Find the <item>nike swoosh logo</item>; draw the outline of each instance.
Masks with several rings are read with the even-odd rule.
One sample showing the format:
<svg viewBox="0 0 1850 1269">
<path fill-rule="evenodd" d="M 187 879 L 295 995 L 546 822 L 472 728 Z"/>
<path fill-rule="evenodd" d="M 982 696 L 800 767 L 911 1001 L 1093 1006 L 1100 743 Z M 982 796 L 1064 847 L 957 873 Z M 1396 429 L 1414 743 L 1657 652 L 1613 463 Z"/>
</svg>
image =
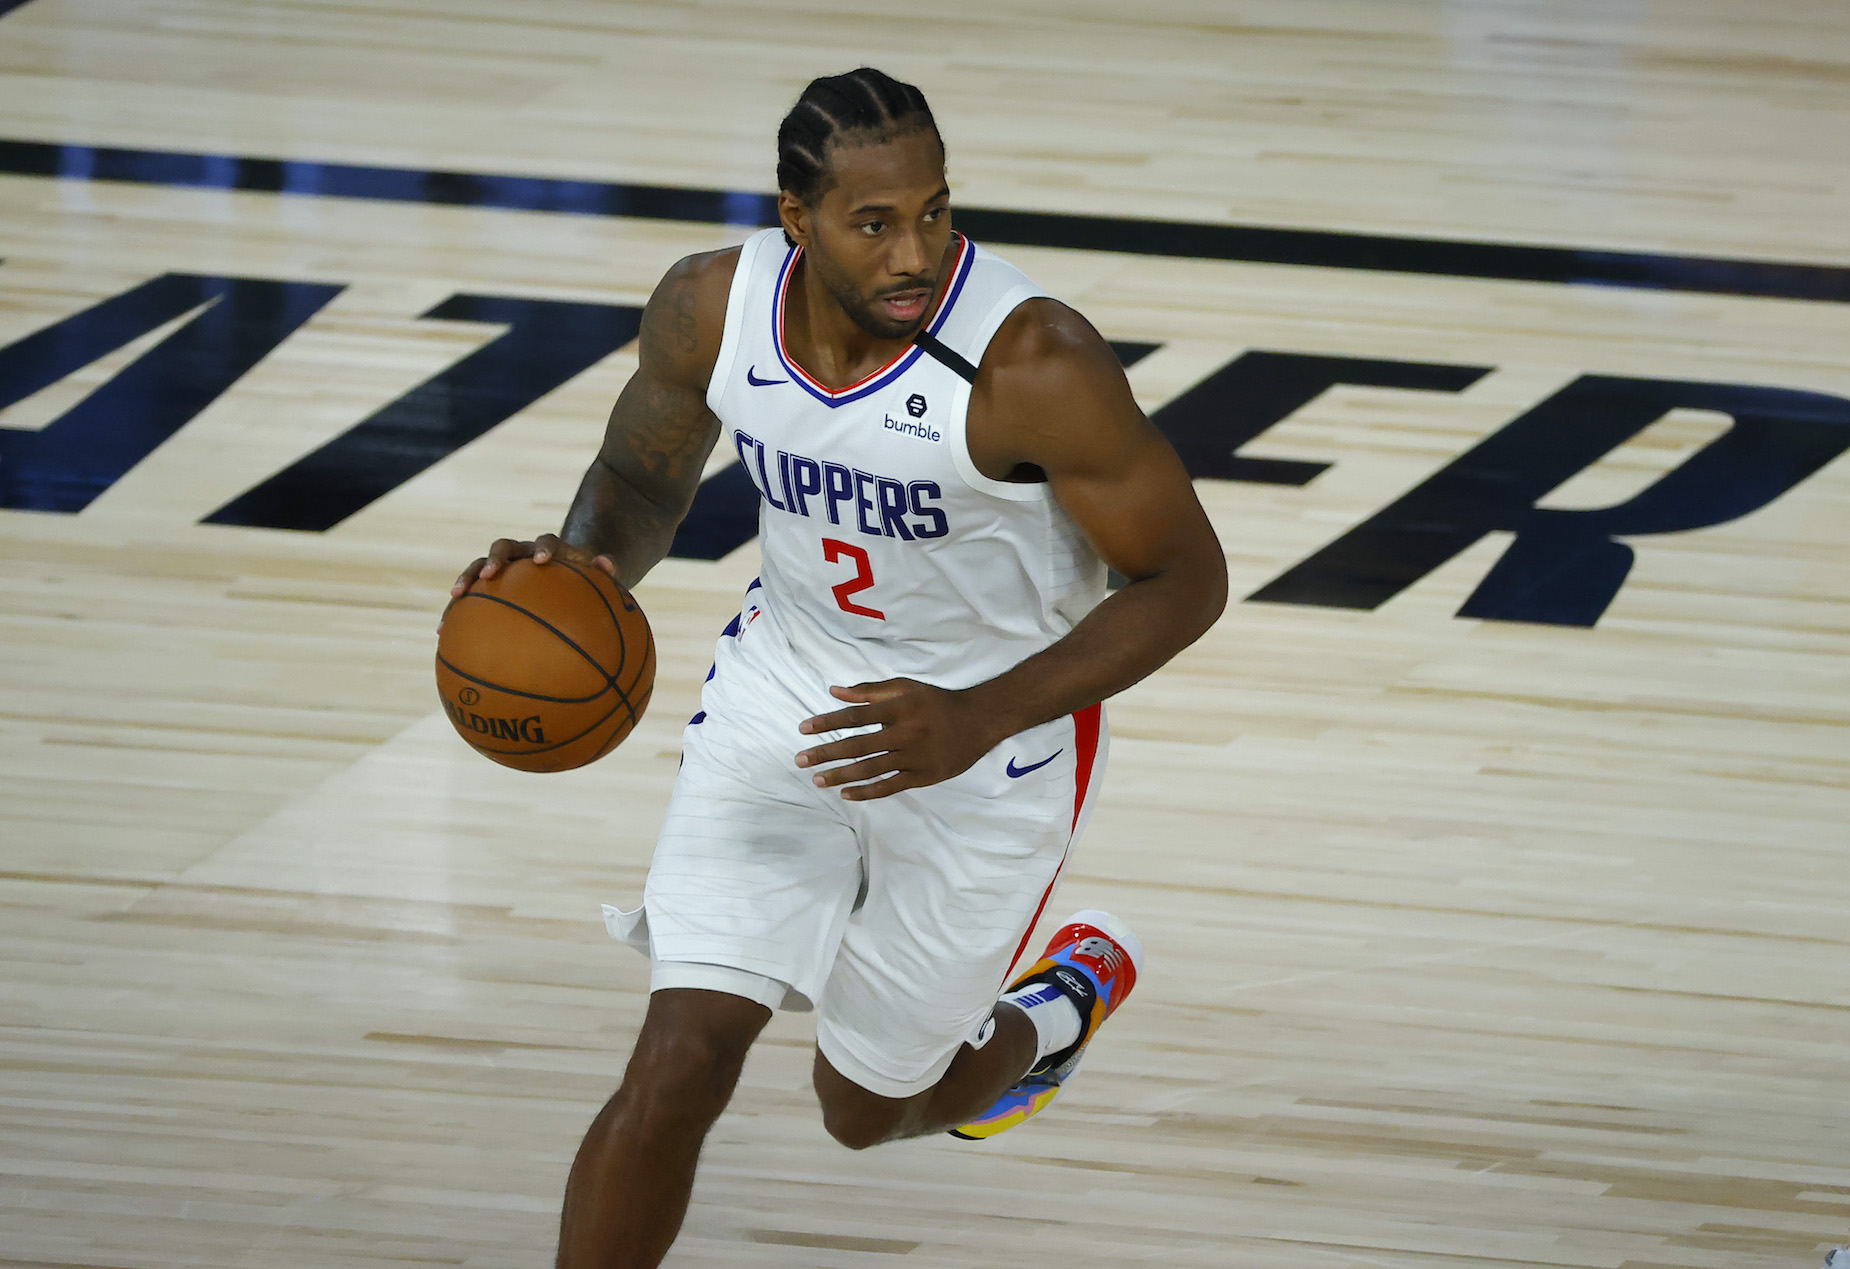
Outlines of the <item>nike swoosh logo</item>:
<svg viewBox="0 0 1850 1269">
<path fill-rule="evenodd" d="M 1019 778 L 1045 766 L 1063 753 L 1063 749 L 1057 751 L 1047 758 L 1025 767 L 1017 767 L 1013 758 L 1009 760 L 1006 769 L 1006 774 L 1011 778 Z"/>
<path fill-rule="evenodd" d="M 769 386 L 787 383 L 788 379 L 761 379 L 755 376 L 755 365 L 748 368 L 747 377 L 748 384 L 752 386 Z"/>
</svg>

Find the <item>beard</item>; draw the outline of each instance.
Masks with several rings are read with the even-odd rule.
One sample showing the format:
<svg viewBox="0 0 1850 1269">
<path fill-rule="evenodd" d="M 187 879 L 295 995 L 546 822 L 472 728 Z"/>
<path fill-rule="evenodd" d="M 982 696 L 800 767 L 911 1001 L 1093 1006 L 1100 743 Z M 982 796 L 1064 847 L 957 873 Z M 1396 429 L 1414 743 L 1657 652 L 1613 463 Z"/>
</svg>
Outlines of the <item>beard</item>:
<svg viewBox="0 0 1850 1269">
<path fill-rule="evenodd" d="M 884 340 L 908 339 L 920 330 L 931 311 L 929 300 L 917 320 L 896 322 L 880 308 L 880 301 L 887 296 L 923 288 L 932 294 L 936 292 L 936 277 L 924 277 L 902 286 L 886 288 L 869 296 L 860 294 L 848 279 L 819 259 L 813 249 L 807 253 L 814 275 L 855 325 L 874 338 Z"/>
</svg>

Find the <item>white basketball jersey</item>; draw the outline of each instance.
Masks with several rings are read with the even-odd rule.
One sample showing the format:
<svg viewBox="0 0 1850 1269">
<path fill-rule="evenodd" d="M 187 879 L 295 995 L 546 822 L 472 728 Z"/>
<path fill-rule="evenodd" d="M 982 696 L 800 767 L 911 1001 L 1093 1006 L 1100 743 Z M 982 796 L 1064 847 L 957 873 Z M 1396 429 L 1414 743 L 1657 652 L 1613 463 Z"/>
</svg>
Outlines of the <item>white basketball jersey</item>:
<svg viewBox="0 0 1850 1269">
<path fill-rule="evenodd" d="M 732 283 L 722 343 L 706 397 L 760 493 L 761 590 L 745 620 L 771 622 L 795 657 L 835 685 L 905 676 L 945 688 L 963 688 L 997 676 L 1066 634 L 1105 594 L 1106 567 L 1044 485 L 993 481 L 976 470 L 965 439 L 970 386 L 963 373 L 978 365 L 997 328 L 1021 301 L 1044 294 L 1018 270 L 961 236 L 942 304 L 926 329 L 941 348 L 969 363 L 959 371 L 915 344 L 861 382 L 833 391 L 806 374 L 783 345 L 783 304 L 799 253 L 770 228 L 745 242 Z"/>
</svg>

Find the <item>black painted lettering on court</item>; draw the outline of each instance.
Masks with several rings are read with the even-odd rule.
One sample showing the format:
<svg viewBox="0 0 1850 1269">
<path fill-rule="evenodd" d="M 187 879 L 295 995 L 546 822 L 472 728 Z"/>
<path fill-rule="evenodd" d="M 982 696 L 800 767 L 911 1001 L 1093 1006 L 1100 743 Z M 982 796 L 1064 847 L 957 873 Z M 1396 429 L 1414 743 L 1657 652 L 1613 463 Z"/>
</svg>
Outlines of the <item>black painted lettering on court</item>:
<svg viewBox="0 0 1850 1269">
<path fill-rule="evenodd" d="M 1175 447 L 1192 477 L 1303 486 L 1328 467 L 1325 463 L 1241 456 L 1237 450 L 1335 386 L 1346 385 L 1457 393 L 1481 379 L 1491 368 L 1267 351 L 1248 351 L 1156 411 L 1152 419 Z"/>
<path fill-rule="evenodd" d="M 190 312 L 196 315 L 75 406 L 38 432 L 0 427 L 0 507 L 48 512 L 78 513 L 216 399 L 342 289 L 338 285 L 169 273 L 148 281 L 0 349 L 0 408 L 5 408 Z"/>
<path fill-rule="evenodd" d="M 506 328 L 502 334 L 284 470 L 212 513 L 204 522 L 323 532 L 405 483 L 630 342 L 639 332 L 642 310 L 634 306 L 457 294 L 423 314 L 422 318 L 495 324 Z"/>
<path fill-rule="evenodd" d="M 1255 591 L 1250 600 L 1372 610 L 1496 530 L 1515 539 L 1458 612 L 1464 617 L 1591 627 L 1615 598 L 1634 561 L 1630 538 L 1710 527 L 1765 507 L 1850 448 L 1850 399 L 1766 386 L 1585 375 L 1534 407 L 1362 524 Z M 218 397 L 341 291 L 341 285 L 171 273 L 157 277 L 0 349 L 0 409 L 16 403 L 169 323 L 181 323 L 128 367 L 40 431 L 0 427 L 0 508 L 78 513 Z M 208 522 L 304 531 L 326 531 L 635 339 L 642 312 L 633 306 L 457 294 L 421 316 L 502 326 L 492 341 L 210 515 Z M 1313 461 L 1248 458 L 1239 449 L 1334 386 L 1345 385 L 1459 393 L 1488 373 L 1483 367 L 1249 350 L 1156 412 L 1154 417 L 1196 478 L 1303 486 L 1327 466 Z M 1613 507 L 1571 511 L 1538 508 L 1547 494 L 1677 407 L 1721 412 L 1733 419 L 1729 430 L 1640 493 Z M 718 559 L 750 541 L 757 533 L 758 494 L 744 468 L 732 464 L 702 483 L 670 551 L 681 558 Z M 1113 342 L 1126 366 L 1156 350 L 1154 343 Z"/>
<path fill-rule="evenodd" d="M 1621 539 L 1721 525 L 1764 507 L 1850 448 L 1850 400 L 1821 393 L 1762 386 L 1584 375 L 1515 420 L 1356 528 L 1255 592 L 1251 600 L 1372 610 L 1495 530 L 1514 532 L 1515 540 L 1458 612 L 1463 617 L 1592 627 L 1615 597 L 1633 563 L 1633 549 Z M 1629 500 L 1611 507 L 1585 510 L 1540 509 L 1535 502 L 1675 408 L 1702 409 L 1732 416 L 1729 430 Z"/>
<path fill-rule="evenodd" d="M 669 555 L 674 558 L 718 560 L 754 539 L 758 535 L 760 499 L 758 488 L 743 465 L 735 462 L 715 473 L 700 484 L 688 514 L 679 527 L 670 547 Z"/>
<path fill-rule="evenodd" d="M 1124 368 L 1128 370 L 1162 346 L 1160 344 L 1136 341 L 1109 340 L 1108 343 Z"/>
</svg>

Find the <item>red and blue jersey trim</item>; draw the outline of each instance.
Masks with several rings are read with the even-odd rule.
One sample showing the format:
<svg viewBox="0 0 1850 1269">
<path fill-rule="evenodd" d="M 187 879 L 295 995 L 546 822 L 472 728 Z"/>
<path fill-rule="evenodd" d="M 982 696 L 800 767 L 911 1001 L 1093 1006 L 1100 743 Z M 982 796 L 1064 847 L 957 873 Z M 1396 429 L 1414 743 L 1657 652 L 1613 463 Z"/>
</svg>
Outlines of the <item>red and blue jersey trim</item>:
<svg viewBox="0 0 1850 1269">
<path fill-rule="evenodd" d="M 1074 738 L 1076 750 L 1075 783 L 1071 832 L 1076 835 L 1092 787 L 1102 732 L 1103 713 L 1101 704 L 1095 704 L 1071 715 L 1075 730 Z M 1068 846 L 1022 935 L 1010 964 L 1010 975 L 1026 949 L 1029 940 L 1049 901 L 1070 853 L 1072 839 L 1069 835 Z M 1003 981 L 1007 982 L 1009 975 L 1005 973 Z"/>
<path fill-rule="evenodd" d="M 802 248 L 791 247 L 782 266 L 773 301 L 774 348 L 781 364 L 795 382 L 816 399 L 833 408 L 859 400 L 881 389 L 912 366 L 924 352 L 915 345 L 910 345 L 892 360 L 858 382 L 839 389 L 830 389 L 803 370 L 786 351 L 784 336 L 784 309 L 788 285 Z M 974 261 L 974 248 L 965 236 L 958 233 L 959 253 L 952 270 L 952 279 L 937 312 L 927 327 L 927 333 L 936 336 L 948 317 L 970 274 Z"/>
</svg>

